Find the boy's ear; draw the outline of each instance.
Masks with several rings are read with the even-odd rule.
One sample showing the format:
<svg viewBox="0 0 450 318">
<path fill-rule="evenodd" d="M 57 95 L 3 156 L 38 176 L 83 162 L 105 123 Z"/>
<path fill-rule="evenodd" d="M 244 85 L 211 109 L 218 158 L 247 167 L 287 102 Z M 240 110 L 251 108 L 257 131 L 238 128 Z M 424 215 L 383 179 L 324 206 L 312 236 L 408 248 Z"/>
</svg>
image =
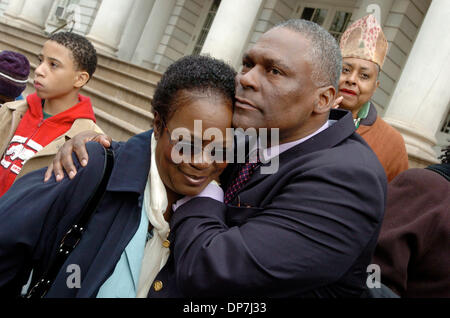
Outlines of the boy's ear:
<svg viewBox="0 0 450 318">
<path fill-rule="evenodd" d="M 318 89 L 318 93 L 319 93 L 317 102 L 316 103 L 314 108 L 314 112 L 319 114 L 327 112 L 332 108 L 336 95 L 336 89 L 332 86 L 328 86 L 326 87 L 322 87 Z"/>
<path fill-rule="evenodd" d="M 89 80 L 90 78 L 89 74 L 85 71 L 79 71 L 76 76 L 74 85 L 76 88 L 80 88 L 84 86 Z"/>
</svg>

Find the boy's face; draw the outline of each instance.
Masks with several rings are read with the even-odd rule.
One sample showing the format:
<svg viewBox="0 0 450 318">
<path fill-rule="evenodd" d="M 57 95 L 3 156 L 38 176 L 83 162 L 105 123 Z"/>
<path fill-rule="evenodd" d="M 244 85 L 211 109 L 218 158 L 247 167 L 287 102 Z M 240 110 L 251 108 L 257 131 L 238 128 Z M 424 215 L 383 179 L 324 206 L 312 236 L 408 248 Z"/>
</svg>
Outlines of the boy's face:
<svg viewBox="0 0 450 318">
<path fill-rule="evenodd" d="M 37 95 L 42 99 L 53 99 L 60 98 L 80 88 L 86 83 L 89 78 L 89 76 L 87 72 L 79 70 L 76 68 L 72 53 L 68 48 L 54 41 L 48 40 L 44 45 L 38 57 L 40 62 L 35 71 L 34 81 L 34 85 Z"/>
</svg>

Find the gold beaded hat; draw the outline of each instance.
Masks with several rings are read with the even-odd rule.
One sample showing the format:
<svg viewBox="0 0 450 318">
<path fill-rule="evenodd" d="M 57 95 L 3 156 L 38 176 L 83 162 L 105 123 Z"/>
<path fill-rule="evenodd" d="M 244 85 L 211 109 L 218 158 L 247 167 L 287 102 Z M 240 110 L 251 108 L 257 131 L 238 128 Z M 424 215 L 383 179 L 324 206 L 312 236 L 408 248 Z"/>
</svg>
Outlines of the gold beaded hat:
<svg viewBox="0 0 450 318">
<path fill-rule="evenodd" d="M 343 34 L 340 41 L 340 46 L 343 59 L 344 57 L 353 57 L 371 61 L 379 65 L 380 69 L 382 66 L 387 52 L 388 44 L 381 27 L 373 15 L 368 15 L 356 21 L 351 25 L 348 28 Z"/>
</svg>

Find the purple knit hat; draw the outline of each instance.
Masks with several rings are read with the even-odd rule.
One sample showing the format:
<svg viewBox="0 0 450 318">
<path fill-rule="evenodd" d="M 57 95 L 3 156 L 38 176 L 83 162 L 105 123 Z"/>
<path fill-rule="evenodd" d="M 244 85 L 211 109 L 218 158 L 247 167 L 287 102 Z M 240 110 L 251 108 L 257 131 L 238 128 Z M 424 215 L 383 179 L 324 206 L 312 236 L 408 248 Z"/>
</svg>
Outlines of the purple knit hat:
<svg viewBox="0 0 450 318">
<path fill-rule="evenodd" d="M 1 95 L 15 99 L 23 92 L 26 87 L 27 82 L 30 71 L 30 64 L 27 58 L 23 55 L 19 53 L 7 50 L 0 52 L 0 95 Z"/>
</svg>

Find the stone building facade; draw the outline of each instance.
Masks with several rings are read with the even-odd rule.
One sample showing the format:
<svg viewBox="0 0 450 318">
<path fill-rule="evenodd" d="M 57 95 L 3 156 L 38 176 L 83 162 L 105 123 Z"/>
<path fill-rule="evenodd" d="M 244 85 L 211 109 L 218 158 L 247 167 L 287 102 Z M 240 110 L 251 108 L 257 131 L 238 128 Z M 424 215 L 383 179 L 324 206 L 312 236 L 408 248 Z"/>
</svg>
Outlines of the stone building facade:
<svg viewBox="0 0 450 318">
<path fill-rule="evenodd" d="M 436 161 L 441 147 L 449 143 L 450 75 L 450 1 L 446 0 L 119 0 L 0 0 L 0 32 L 2 25 L 29 30 L 30 34 L 43 36 L 61 29 L 68 29 L 88 37 L 94 44 L 105 60 L 132 65 L 141 72 L 160 74 L 174 61 L 185 55 L 194 54 L 208 54 L 225 60 L 239 70 L 242 53 L 255 42 L 261 34 L 278 22 L 291 18 L 303 18 L 319 23 L 338 39 L 348 24 L 369 13 L 373 13 L 382 25 L 389 44 L 388 54 L 380 78 L 380 86 L 374 95 L 373 100 L 380 114 L 389 123 L 401 132 L 407 145 L 411 166 L 422 166 Z M 0 49 L 7 49 L 4 44 L 0 38 Z M 130 134 L 140 131 L 129 127 Z M 124 120 L 126 116 L 118 114 L 119 121 Z"/>
</svg>

